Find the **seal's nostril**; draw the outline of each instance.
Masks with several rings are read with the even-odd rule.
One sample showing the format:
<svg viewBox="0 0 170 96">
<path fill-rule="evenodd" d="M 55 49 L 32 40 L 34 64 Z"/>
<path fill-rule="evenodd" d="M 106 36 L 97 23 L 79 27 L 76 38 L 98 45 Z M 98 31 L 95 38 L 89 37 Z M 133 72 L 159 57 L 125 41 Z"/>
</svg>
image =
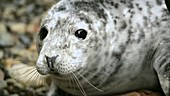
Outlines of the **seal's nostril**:
<svg viewBox="0 0 170 96">
<path fill-rule="evenodd" d="M 45 55 L 46 60 L 47 64 L 47 66 L 51 69 L 55 68 L 54 67 L 54 65 L 56 58 L 59 56 L 57 55 L 58 56 L 49 57 Z"/>
</svg>

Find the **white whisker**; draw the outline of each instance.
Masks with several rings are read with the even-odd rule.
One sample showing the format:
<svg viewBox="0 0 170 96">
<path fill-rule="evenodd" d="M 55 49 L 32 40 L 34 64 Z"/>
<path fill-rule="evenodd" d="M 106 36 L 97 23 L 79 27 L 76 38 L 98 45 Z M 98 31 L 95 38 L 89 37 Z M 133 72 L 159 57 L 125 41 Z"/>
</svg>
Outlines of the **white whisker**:
<svg viewBox="0 0 170 96">
<path fill-rule="evenodd" d="M 74 83 L 73 83 L 75 81 L 73 80 L 74 77 L 71 76 L 69 80 L 70 81 L 70 87 L 72 87 L 72 83 L 74 85 Z M 73 86 L 73 93 L 75 93 L 76 92 L 76 89 L 75 86 Z M 72 95 L 75 96 L 75 95 Z M 73 81 L 73 82 L 72 81 Z"/>
<path fill-rule="evenodd" d="M 87 96 L 87 94 L 81 84 L 78 79 L 74 73 L 72 73 L 74 77 L 74 81 L 75 81 L 80 90 L 83 95 L 83 96 Z"/>
<path fill-rule="evenodd" d="M 27 78 L 30 78 L 28 79 L 27 80 L 25 84 L 27 86 L 32 85 L 29 83 L 33 83 L 32 82 L 36 76 L 35 77 L 36 72 L 35 68 L 34 70 L 32 70 L 30 74 L 27 76 L 25 76 L 25 80 Z M 31 75 L 31 76 L 30 77 L 30 75 Z"/>
<path fill-rule="evenodd" d="M 81 74 L 77 73 L 79 75 L 91 86 L 95 89 L 101 92 L 102 92 L 104 91 L 96 87 L 91 83 L 83 76 Z"/>
</svg>

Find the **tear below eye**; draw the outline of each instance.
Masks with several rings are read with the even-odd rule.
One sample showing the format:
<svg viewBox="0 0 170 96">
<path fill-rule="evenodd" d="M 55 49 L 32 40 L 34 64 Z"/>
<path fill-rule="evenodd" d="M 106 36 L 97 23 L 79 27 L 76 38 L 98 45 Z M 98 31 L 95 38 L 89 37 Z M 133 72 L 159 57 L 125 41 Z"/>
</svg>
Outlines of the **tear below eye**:
<svg viewBox="0 0 170 96">
<path fill-rule="evenodd" d="M 44 40 L 46 37 L 48 33 L 48 31 L 46 27 L 42 27 L 39 32 L 39 36 L 40 40 Z"/>
</svg>

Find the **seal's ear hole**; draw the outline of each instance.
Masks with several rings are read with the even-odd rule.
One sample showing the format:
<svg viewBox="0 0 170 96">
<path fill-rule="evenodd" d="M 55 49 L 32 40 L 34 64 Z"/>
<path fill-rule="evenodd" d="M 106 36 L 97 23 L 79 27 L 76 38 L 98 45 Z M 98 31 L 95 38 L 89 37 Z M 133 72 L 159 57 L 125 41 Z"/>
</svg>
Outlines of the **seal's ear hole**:
<svg viewBox="0 0 170 96">
<path fill-rule="evenodd" d="M 75 36 L 78 38 L 85 39 L 87 36 L 87 31 L 83 29 L 78 29 L 77 31 L 76 29 Z"/>
<path fill-rule="evenodd" d="M 48 33 L 48 31 L 46 27 L 42 27 L 40 30 L 39 34 L 40 38 L 40 40 L 44 40 Z"/>
</svg>

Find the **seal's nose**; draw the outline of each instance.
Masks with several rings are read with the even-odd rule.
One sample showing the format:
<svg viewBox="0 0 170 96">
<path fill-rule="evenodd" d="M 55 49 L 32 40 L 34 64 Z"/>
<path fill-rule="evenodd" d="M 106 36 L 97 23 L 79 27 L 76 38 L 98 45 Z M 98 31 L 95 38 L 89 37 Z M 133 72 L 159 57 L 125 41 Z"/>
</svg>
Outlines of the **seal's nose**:
<svg viewBox="0 0 170 96">
<path fill-rule="evenodd" d="M 45 55 L 46 60 L 48 68 L 52 71 L 53 71 L 54 67 L 54 65 L 55 61 L 58 56 L 57 54 L 57 56 L 49 57 Z"/>
</svg>

